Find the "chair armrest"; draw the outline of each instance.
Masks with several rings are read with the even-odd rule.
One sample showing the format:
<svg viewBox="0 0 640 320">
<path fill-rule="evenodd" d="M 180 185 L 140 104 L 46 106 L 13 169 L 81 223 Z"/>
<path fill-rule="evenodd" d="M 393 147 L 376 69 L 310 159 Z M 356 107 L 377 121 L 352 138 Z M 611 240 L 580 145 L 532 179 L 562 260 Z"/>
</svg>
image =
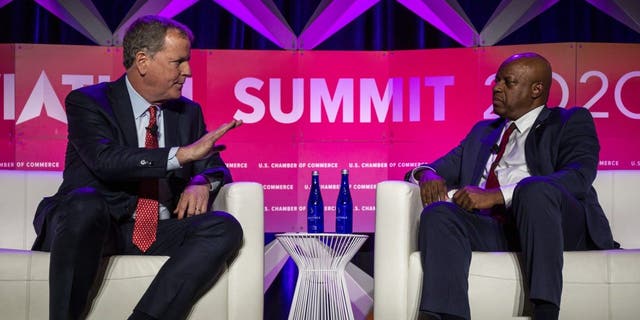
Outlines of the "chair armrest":
<svg viewBox="0 0 640 320">
<path fill-rule="evenodd" d="M 215 200 L 213 206 L 214 210 L 220 210 L 228 212 L 240 222 L 243 230 L 243 245 L 236 258 L 229 267 L 229 319 L 241 320 L 248 319 L 262 319 L 264 298 L 263 292 L 264 258 L 264 198 L 262 185 L 254 182 L 235 182 L 223 186 Z"/>
<path fill-rule="evenodd" d="M 375 239 L 374 272 L 374 312 L 376 319 L 388 320 L 397 319 L 409 319 L 408 310 L 408 291 L 409 257 L 412 252 L 417 251 L 417 238 L 419 218 L 422 211 L 419 188 L 417 185 L 402 181 L 385 181 L 377 184 L 376 195 L 376 216 Z"/>
</svg>

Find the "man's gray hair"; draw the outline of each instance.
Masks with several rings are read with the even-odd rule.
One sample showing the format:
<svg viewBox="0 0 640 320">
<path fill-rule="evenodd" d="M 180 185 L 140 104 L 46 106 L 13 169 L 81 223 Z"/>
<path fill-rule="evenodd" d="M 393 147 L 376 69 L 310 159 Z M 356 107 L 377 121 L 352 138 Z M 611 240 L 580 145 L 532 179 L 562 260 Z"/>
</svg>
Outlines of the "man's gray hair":
<svg viewBox="0 0 640 320">
<path fill-rule="evenodd" d="M 125 68 L 129 69 L 133 64 L 136 54 L 141 51 L 145 52 L 152 57 L 164 47 L 164 40 L 168 30 L 175 30 L 191 42 L 193 41 L 193 34 L 189 28 L 182 24 L 174 20 L 160 16 L 148 15 L 139 18 L 130 25 L 124 37 L 123 44 L 123 63 Z"/>
</svg>

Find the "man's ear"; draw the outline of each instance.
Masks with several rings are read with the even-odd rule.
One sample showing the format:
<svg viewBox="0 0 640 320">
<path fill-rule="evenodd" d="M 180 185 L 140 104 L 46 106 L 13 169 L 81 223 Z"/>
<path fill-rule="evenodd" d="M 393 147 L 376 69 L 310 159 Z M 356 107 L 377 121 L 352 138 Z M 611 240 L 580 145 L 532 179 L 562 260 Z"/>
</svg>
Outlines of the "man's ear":
<svg viewBox="0 0 640 320">
<path fill-rule="evenodd" d="M 539 98 L 544 92 L 544 86 L 542 82 L 540 81 L 535 81 L 531 86 L 532 98 L 535 99 Z"/>
<path fill-rule="evenodd" d="M 140 51 L 136 53 L 134 61 L 134 65 L 136 69 L 141 76 L 143 76 L 147 73 L 148 67 L 149 61 L 150 63 L 150 58 L 147 53 L 143 51 Z"/>
</svg>

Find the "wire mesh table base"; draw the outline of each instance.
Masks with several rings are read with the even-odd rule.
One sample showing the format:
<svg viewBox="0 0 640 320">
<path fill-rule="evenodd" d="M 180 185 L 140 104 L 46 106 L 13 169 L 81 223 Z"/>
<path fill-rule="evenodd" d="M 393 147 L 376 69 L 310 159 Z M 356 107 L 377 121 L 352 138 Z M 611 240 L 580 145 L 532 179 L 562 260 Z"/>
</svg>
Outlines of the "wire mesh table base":
<svg viewBox="0 0 640 320">
<path fill-rule="evenodd" d="M 347 287 L 344 277 L 344 271 L 347 264 L 367 239 L 366 235 L 347 234 L 307 233 L 283 233 L 275 236 L 280 242 L 296 263 L 299 271 L 295 291 L 288 320 L 331 320 L 354 319 Z"/>
</svg>

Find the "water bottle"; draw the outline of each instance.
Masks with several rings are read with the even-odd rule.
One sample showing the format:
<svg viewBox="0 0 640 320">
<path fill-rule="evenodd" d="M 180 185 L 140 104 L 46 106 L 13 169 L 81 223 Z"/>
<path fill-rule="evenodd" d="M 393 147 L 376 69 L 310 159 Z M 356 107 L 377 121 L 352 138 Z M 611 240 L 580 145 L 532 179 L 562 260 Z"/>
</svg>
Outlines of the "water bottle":
<svg viewBox="0 0 640 320">
<path fill-rule="evenodd" d="M 343 169 L 341 173 L 341 183 L 338 195 L 336 206 L 336 233 L 352 233 L 353 217 L 353 204 L 349 189 L 348 173 L 348 169 Z"/>
<path fill-rule="evenodd" d="M 319 175 L 318 171 L 312 171 L 312 179 L 309 196 L 307 204 L 307 233 L 324 233 L 324 221 L 323 217 L 324 211 L 324 206 L 321 194 L 319 182 Z"/>
</svg>

